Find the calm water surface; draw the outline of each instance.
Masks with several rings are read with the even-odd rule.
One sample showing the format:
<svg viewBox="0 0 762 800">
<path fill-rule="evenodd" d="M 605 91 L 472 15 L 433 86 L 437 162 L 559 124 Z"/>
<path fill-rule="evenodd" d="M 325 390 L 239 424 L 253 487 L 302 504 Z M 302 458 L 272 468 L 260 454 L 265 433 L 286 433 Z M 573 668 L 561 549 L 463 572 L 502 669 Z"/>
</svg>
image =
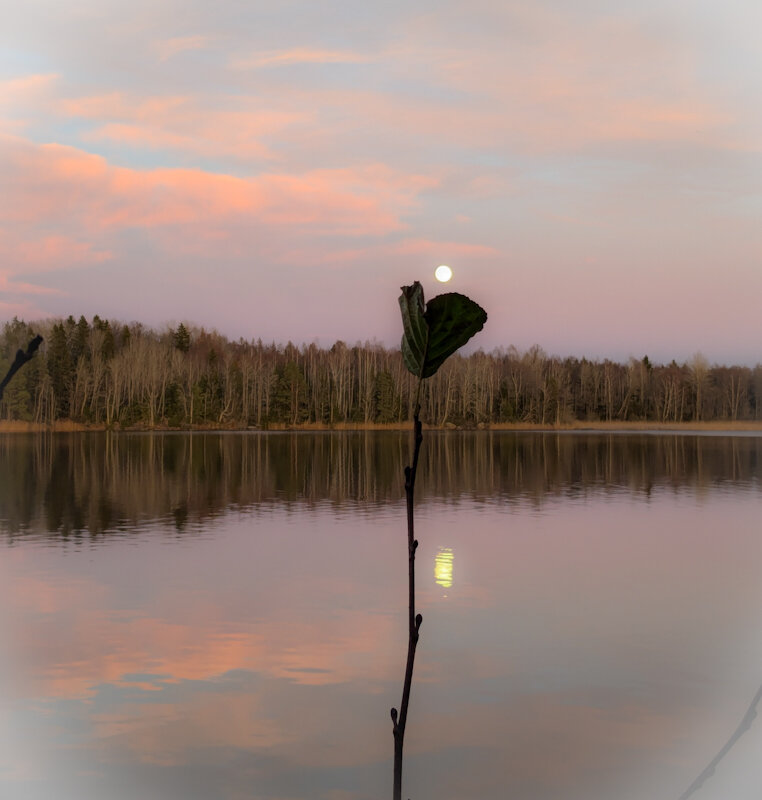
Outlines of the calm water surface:
<svg viewBox="0 0 762 800">
<path fill-rule="evenodd" d="M 0 797 L 15 800 L 94 798 L 109 800 L 374 800 L 391 797 L 391 705 L 399 705 L 407 643 L 406 537 L 402 472 L 410 445 L 407 434 L 280 434 L 0 436 Z M 423 618 L 406 740 L 404 793 L 416 800 L 621 800 L 758 798 L 762 793 L 762 722 L 753 719 L 762 679 L 762 437 L 752 436 L 454 433 L 426 433 L 417 489 L 418 591 Z M 695 783 L 712 763 L 714 775 Z"/>
</svg>

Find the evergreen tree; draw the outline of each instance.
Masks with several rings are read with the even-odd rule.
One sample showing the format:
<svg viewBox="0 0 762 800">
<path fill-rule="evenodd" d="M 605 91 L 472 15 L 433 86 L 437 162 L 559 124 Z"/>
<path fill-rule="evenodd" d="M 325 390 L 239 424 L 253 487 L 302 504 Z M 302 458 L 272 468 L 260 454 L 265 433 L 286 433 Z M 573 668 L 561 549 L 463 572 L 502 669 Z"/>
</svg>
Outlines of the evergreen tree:
<svg viewBox="0 0 762 800">
<path fill-rule="evenodd" d="M 390 423 L 395 421 L 397 417 L 397 412 L 393 378 L 391 374 L 388 370 L 380 371 L 376 376 L 374 390 L 375 414 L 375 421 L 381 423 Z"/>
<path fill-rule="evenodd" d="M 305 421 L 308 417 L 308 385 L 298 364 L 294 361 L 289 361 L 284 365 L 278 365 L 275 370 L 271 400 L 271 420 L 288 424 L 297 424 Z"/>
<path fill-rule="evenodd" d="M 54 395 L 55 411 L 55 419 L 68 418 L 70 410 L 70 392 L 72 380 L 72 363 L 67 340 L 66 331 L 63 324 L 59 323 L 53 326 L 51 333 L 47 351 L 47 366 Z"/>
<path fill-rule="evenodd" d="M 71 355 L 73 364 L 77 363 L 79 359 L 88 355 L 87 349 L 87 345 L 90 334 L 90 327 L 84 316 L 80 316 L 80 318 L 73 333 L 71 341 Z"/>
<path fill-rule="evenodd" d="M 184 324 L 180 323 L 173 335 L 174 343 L 175 348 L 184 353 L 188 352 L 190 348 L 190 334 Z"/>
<path fill-rule="evenodd" d="M 115 353 L 115 340 L 112 327 L 107 320 L 103 325 L 104 336 L 101 348 L 101 356 L 107 361 L 113 357 Z"/>
</svg>

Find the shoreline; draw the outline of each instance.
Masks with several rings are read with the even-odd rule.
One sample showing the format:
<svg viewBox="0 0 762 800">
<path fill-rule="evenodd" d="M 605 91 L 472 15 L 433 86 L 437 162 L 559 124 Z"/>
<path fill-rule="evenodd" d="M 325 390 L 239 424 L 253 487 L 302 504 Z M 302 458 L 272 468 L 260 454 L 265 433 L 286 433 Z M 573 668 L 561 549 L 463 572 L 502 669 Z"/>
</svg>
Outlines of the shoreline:
<svg viewBox="0 0 762 800">
<path fill-rule="evenodd" d="M 94 432 L 131 433 L 206 432 L 275 432 L 388 431 L 412 431 L 412 422 L 392 423 L 336 423 L 332 425 L 321 423 L 308 423 L 297 425 L 280 424 L 263 427 L 230 425 L 169 427 L 165 426 L 137 426 L 123 427 L 78 423 L 68 420 L 61 420 L 51 424 L 17 421 L 0 420 L 0 434 L 23 433 L 71 433 Z M 762 420 L 726 421 L 666 423 L 645 421 L 577 421 L 555 425 L 528 423 L 501 423 L 457 426 L 447 422 L 444 426 L 423 424 L 425 430 L 547 432 L 647 432 L 652 431 L 675 432 L 762 432 Z"/>
</svg>

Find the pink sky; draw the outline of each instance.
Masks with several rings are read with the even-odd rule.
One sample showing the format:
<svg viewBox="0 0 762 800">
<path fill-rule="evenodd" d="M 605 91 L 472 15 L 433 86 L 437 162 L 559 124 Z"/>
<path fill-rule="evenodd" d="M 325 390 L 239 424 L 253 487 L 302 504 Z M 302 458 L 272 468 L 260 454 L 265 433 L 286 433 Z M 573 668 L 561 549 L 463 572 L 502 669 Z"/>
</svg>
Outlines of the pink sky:
<svg viewBox="0 0 762 800">
<path fill-rule="evenodd" d="M 397 344 L 400 330 L 396 301 L 400 285 L 421 279 L 429 297 L 438 291 L 432 272 L 440 262 L 453 266 L 452 290 L 467 293 L 488 309 L 489 322 L 474 344 L 487 348 L 538 344 L 553 354 L 623 359 L 648 353 L 653 360 L 687 359 L 700 350 L 710 361 L 754 363 L 762 360 L 762 109 L 760 97 L 762 8 L 746 2 L 712 3 L 543 2 L 252 4 L 82 2 L 72 6 L 42 0 L 14 5 L 4 16 L 0 49 L 0 320 L 86 314 L 160 326 L 181 320 L 216 328 L 231 337 L 330 344 L 337 339 Z"/>
</svg>

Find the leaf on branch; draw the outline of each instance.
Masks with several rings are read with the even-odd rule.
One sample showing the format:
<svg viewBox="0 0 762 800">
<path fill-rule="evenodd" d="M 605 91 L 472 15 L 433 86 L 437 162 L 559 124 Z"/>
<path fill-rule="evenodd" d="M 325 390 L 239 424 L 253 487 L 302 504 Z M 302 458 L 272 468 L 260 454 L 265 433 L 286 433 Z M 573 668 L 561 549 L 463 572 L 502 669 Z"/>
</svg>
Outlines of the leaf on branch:
<svg viewBox="0 0 762 800">
<path fill-rule="evenodd" d="M 427 304 L 425 317 L 429 327 L 429 343 L 424 372 L 424 378 L 434 374 L 445 360 L 485 326 L 487 315 L 483 308 L 466 296 L 458 293 L 447 293 L 435 297 Z"/>
<path fill-rule="evenodd" d="M 479 305 L 464 295 L 457 293 L 448 293 L 437 296 L 424 305 L 423 289 L 417 280 L 412 286 L 402 287 L 402 294 L 399 299 L 403 323 L 401 349 L 404 362 L 409 371 L 420 378 L 426 378 L 434 375 L 445 360 L 462 346 L 483 327 L 487 319 L 487 314 Z"/>
<path fill-rule="evenodd" d="M 402 294 L 399 299 L 403 323 L 403 333 L 401 348 L 404 362 L 409 371 L 421 378 L 427 349 L 429 332 L 428 325 L 425 319 L 425 310 L 422 286 L 416 280 L 413 285 L 402 287 Z"/>
</svg>

